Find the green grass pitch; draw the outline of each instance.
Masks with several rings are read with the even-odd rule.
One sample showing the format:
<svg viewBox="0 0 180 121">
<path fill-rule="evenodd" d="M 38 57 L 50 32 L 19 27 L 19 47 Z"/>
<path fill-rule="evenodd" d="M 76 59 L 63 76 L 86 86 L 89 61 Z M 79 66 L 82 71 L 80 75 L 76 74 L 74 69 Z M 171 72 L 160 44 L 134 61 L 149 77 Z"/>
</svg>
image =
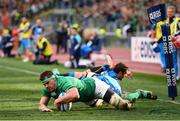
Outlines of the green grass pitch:
<svg viewBox="0 0 180 121">
<path fill-rule="evenodd" d="M 151 90 L 158 95 L 159 99 L 155 101 L 153 100 L 147 100 L 143 99 L 137 101 L 132 110 L 128 111 L 120 111 L 108 105 L 104 105 L 103 107 L 95 108 L 90 107 L 82 103 L 73 103 L 72 110 L 68 112 L 63 112 L 57 111 L 53 105 L 53 100 L 49 103 L 49 107 L 55 111 L 50 113 L 45 113 L 39 112 L 38 108 L 38 104 L 41 94 L 41 90 L 43 86 L 38 80 L 38 74 L 45 70 L 50 70 L 54 68 L 58 68 L 62 73 L 70 71 L 66 69 L 61 65 L 43 66 L 36 66 L 31 63 L 33 62 L 23 63 L 17 59 L 10 59 L 4 58 L 0 60 L 0 120 L 61 120 L 74 120 L 72 119 L 81 120 L 129 120 L 127 119 L 136 120 L 147 120 L 151 119 L 152 120 L 156 120 L 173 119 L 180 120 L 180 97 L 176 97 L 176 101 L 174 104 L 171 100 L 167 95 L 167 85 L 165 76 L 147 75 L 149 74 L 134 73 L 134 78 L 131 80 L 124 79 L 121 83 L 124 91 L 132 92 L 139 88 L 144 89 Z M 180 83 L 177 87 L 178 88 L 178 92 L 180 95 Z"/>
</svg>

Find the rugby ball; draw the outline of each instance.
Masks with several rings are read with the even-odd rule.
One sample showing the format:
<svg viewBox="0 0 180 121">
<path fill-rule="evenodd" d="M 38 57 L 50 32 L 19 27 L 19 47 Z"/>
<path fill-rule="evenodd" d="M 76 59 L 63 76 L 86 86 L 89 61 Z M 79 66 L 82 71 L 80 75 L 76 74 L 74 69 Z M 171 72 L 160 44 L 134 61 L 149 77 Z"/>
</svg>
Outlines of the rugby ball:
<svg viewBox="0 0 180 121">
<path fill-rule="evenodd" d="M 72 107 L 72 102 L 66 104 L 62 103 L 59 108 L 61 112 L 62 111 L 70 111 Z M 59 96 L 60 97 L 65 95 L 66 93 L 65 92 L 61 92 Z"/>
</svg>

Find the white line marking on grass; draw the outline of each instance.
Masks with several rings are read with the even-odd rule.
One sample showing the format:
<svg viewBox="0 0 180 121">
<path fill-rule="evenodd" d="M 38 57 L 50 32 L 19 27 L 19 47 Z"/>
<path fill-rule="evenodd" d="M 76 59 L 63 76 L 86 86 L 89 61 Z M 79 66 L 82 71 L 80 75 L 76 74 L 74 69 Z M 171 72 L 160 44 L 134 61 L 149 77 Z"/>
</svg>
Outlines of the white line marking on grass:
<svg viewBox="0 0 180 121">
<path fill-rule="evenodd" d="M 35 76 L 39 75 L 39 73 L 28 70 L 23 69 L 19 68 L 17 68 L 6 66 L 0 65 L 0 68 L 6 69 L 10 70 L 15 71 L 26 73 L 34 75 L 37 75 Z"/>
<path fill-rule="evenodd" d="M 5 101 L 3 102 L 12 101 L 21 101 L 23 99 L 18 98 L 20 99 L 0 99 L 0 101 Z"/>
</svg>

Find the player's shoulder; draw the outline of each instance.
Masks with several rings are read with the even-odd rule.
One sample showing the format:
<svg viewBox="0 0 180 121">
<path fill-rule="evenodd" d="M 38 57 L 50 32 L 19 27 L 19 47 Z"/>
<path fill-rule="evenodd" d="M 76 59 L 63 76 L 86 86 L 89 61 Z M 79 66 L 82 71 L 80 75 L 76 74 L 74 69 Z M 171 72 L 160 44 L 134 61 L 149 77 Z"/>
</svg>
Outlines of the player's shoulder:
<svg viewBox="0 0 180 121">
<path fill-rule="evenodd" d="M 45 40 L 47 43 L 48 39 L 44 37 L 42 39 L 43 43 Z"/>
<path fill-rule="evenodd" d="M 45 88 L 43 88 L 42 91 L 42 96 L 46 96 L 50 97 L 50 92 Z"/>
<path fill-rule="evenodd" d="M 59 76 L 57 80 L 59 80 L 57 81 L 61 83 L 62 82 L 67 82 L 68 83 L 69 82 L 79 80 L 77 78 L 70 76 Z"/>
</svg>

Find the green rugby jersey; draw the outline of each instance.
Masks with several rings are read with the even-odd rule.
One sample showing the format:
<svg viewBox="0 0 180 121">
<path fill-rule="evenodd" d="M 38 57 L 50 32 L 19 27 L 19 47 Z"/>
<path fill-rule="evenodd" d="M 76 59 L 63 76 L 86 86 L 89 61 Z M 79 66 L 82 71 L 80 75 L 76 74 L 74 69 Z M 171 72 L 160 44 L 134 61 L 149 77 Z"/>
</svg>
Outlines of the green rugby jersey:
<svg viewBox="0 0 180 121">
<path fill-rule="evenodd" d="M 57 97 L 58 99 L 58 97 L 61 92 L 65 92 L 69 89 L 75 87 L 77 88 L 79 93 L 80 97 L 79 101 L 86 102 L 91 101 L 93 98 L 94 100 L 95 86 L 96 88 L 94 79 L 90 78 L 86 78 L 82 80 L 77 79 L 77 78 L 72 77 L 68 77 L 59 76 L 59 77 L 56 81 L 57 83 L 57 87 L 55 91 L 56 92 L 49 92 L 45 87 L 42 91 L 42 94 L 43 96 L 52 97 L 56 99 Z"/>
</svg>

